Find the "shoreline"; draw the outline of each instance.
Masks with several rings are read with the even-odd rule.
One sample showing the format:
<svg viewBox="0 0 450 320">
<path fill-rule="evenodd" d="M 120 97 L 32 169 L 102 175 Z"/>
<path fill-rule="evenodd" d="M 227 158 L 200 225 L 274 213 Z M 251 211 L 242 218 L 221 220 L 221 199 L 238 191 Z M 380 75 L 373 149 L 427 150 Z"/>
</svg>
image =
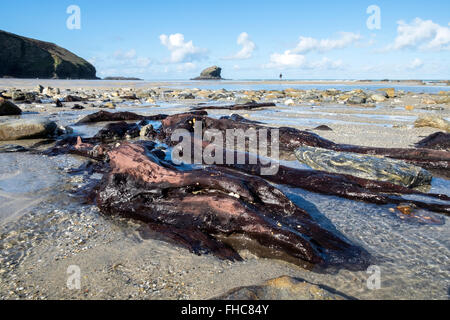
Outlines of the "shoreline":
<svg viewBox="0 0 450 320">
<path fill-rule="evenodd" d="M 101 80 L 73 80 L 51 79 L 29 79 L 7 78 L 9 79 L 0 78 L 0 87 L 9 88 L 17 87 L 27 89 L 32 88 L 38 84 L 46 86 L 56 86 L 62 88 L 76 88 L 83 87 L 87 88 L 92 87 L 100 88 L 141 87 L 168 87 L 188 85 L 194 87 L 197 85 L 209 85 L 213 86 L 222 85 L 234 85 L 238 86 L 253 85 L 278 85 L 282 86 L 297 85 L 302 85 L 313 86 L 311 85 L 350 86 L 354 85 L 361 86 L 392 86 L 397 87 L 401 86 L 424 87 L 440 87 L 450 89 L 449 80 L 444 80 L 440 83 L 439 80 L 430 80 L 435 82 L 431 83 L 425 82 L 429 80 L 396 80 L 388 81 L 372 80 L 368 81 L 362 80 Z"/>
</svg>

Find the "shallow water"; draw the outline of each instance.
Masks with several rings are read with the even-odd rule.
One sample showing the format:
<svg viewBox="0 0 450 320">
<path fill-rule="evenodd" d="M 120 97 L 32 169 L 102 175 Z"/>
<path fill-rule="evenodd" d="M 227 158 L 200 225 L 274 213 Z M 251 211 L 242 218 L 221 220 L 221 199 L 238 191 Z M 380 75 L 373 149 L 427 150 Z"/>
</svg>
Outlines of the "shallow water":
<svg viewBox="0 0 450 320">
<path fill-rule="evenodd" d="M 71 157 L 66 157 L 58 159 L 25 153 L 0 153 L 0 224 L 18 219 L 33 207 L 55 195 L 65 182 L 63 168 L 66 166 L 78 163 L 76 159 Z"/>
<path fill-rule="evenodd" d="M 372 263 L 381 268 L 381 290 L 369 291 L 358 282 L 348 281 L 348 272 L 342 272 L 335 276 L 336 286 L 345 292 L 351 292 L 360 297 L 382 299 L 447 299 L 450 282 L 450 230 L 448 217 L 444 217 L 446 224 L 439 226 L 422 225 L 402 220 L 397 216 L 389 211 L 390 206 L 381 206 L 345 200 L 335 197 L 322 196 L 299 189 L 283 188 L 291 199 L 310 213 L 315 214 L 317 218 L 328 219 L 330 223 L 350 240 L 361 245 L 371 253 L 377 260 Z M 367 273 L 354 273 L 354 276 L 364 282 L 367 277 Z"/>
</svg>

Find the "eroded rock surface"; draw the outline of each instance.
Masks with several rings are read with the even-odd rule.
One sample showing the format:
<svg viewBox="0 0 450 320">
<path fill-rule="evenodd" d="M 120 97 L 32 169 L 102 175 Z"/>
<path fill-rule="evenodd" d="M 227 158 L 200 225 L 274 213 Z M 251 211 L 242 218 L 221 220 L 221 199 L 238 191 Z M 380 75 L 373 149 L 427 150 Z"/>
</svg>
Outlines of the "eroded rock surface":
<svg viewBox="0 0 450 320">
<path fill-rule="evenodd" d="M 407 163 L 403 161 L 391 159 L 379 156 L 374 156 L 343 152 L 339 152 L 318 148 L 308 147 L 304 146 L 297 149 L 295 153 L 299 161 L 306 164 L 313 169 L 329 172 L 346 174 L 366 179 L 381 181 L 385 181 L 404 186 L 409 188 L 427 185 L 431 185 L 432 175 L 424 169 Z"/>
<path fill-rule="evenodd" d="M 17 120 L 10 120 L 0 123 L 0 141 L 11 141 L 15 140 L 26 139 L 45 138 L 54 135 L 57 128 L 57 126 L 55 122 L 43 119 L 19 119 Z"/>
<path fill-rule="evenodd" d="M 216 66 L 212 66 L 203 70 L 200 75 L 200 76 L 193 79 L 191 80 L 220 80 L 222 79 L 221 74 L 222 69 L 220 67 Z"/>
</svg>

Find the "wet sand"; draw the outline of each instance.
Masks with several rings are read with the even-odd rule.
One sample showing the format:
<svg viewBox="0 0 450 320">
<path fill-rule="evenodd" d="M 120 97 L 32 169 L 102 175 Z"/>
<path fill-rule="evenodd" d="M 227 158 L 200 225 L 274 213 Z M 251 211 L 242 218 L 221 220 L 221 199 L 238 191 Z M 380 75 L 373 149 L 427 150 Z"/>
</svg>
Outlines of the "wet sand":
<svg viewBox="0 0 450 320">
<path fill-rule="evenodd" d="M 332 225 L 354 243 L 360 244 L 376 258 L 375 264 L 381 268 L 382 286 L 380 290 L 368 290 L 366 283 L 369 276 L 366 272 L 340 271 L 336 274 L 318 274 L 281 261 L 257 258 L 250 253 L 242 252 L 245 261 L 232 263 L 221 261 L 212 256 L 196 256 L 185 250 L 157 240 L 144 240 L 139 234 L 140 222 L 101 216 L 96 207 L 85 203 L 75 192 L 97 177 L 72 175 L 68 171 L 82 164 L 84 160 L 75 156 L 40 157 L 28 154 L 0 154 L 0 196 L 3 218 L 0 216 L 0 299 L 208 299 L 239 286 L 254 285 L 279 276 L 288 275 L 331 287 L 353 297 L 364 299 L 447 299 L 450 282 L 450 230 L 447 216 L 443 226 L 425 226 L 403 221 L 389 211 L 389 206 L 379 206 L 311 193 L 300 189 L 283 188 L 291 199 L 326 224 Z M 292 106 L 284 106 L 282 98 L 275 108 L 236 112 L 249 119 L 262 121 L 274 126 L 288 126 L 309 130 L 324 123 L 334 131 L 316 131 L 320 135 L 335 142 L 382 147 L 409 147 L 424 137 L 441 130 L 433 128 L 413 128 L 414 120 L 422 114 L 436 114 L 446 118 L 450 117 L 450 107 L 448 103 L 428 105 L 421 102 L 431 97 L 416 93 L 378 103 L 373 107 L 331 103 L 302 103 Z M 71 125 L 83 116 L 98 110 L 102 102 L 94 102 L 96 107 L 83 104 L 85 110 L 72 110 L 73 103 L 65 103 L 64 108 L 56 108 L 52 103 L 19 105 L 27 113 L 21 117 L 47 117 L 63 125 Z M 190 106 L 200 103 L 225 103 L 226 101 L 172 99 L 157 100 L 153 103 L 137 102 L 116 103 L 116 111 L 132 111 L 142 114 L 172 114 L 189 110 Z M 0 87 L 34 88 L 38 84 L 64 88 L 100 89 L 104 88 L 90 82 L 63 82 L 0 79 Z M 66 284 L 68 276 L 67 267 L 77 265 L 81 270 L 81 290 L 69 290 Z M 448 179 L 434 178 L 432 191 L 450 194 Z M 73 127 L 76 133 L 87 136 L 101 128 L 102 124 L 89 127 Z M 139 83 L 127 82 L 113 82 L 107 89 L 140 87 Z M 37 141 L 15 141 L 0 143 L 29 145 Z M 230 115 L 227 111 L 210 111 L 211 116 Z M 414 105 L 414 110 L 405 110 L 405 105 Z M 160 82 L 154 86 L 168 85 Z"/>
</svg>

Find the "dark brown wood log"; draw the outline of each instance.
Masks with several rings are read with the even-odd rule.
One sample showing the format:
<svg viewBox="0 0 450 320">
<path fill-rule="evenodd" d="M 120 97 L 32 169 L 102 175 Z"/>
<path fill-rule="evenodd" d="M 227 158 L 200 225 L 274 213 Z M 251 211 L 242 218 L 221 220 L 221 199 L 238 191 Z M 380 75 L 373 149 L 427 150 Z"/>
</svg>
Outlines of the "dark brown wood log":
<svg viewBox="0 0 450 320">
<path fill-rule="evenodd" d="M 289 262 L 294 262 L 305 267 L 317 266 L 322 267 L 342 267 L 360 270 L 367 266 L 369 256 L 364 250 L 351 244 L 342 237 L 319 226 L 309 214 L 292 203 L 283 193 L 260 178 L 247 176 L 218 167 L 203 170 L 179 171 L 147 153 L 144 147 L 136 144 L 127 143 L 108 152 L 111 171 L 105 178 L 98 192 L 97 203 L 102 212 L 106 214 L 118 214 L 150 223 L 172 228 L 176 230 L 171 236 L 173 241 L 178 241 L 179 230 L 197 230 L 214 238 L 216 234 L 225 237 L 240 234 L 256 241 L 270 252 L 275 252 L 276 258 L 290 257 Z M 190 236 L 190 231 L 182 235 L 183 241 L 194 241 L 220 257 L 235 258 L 223 245 L 213 246 L 206 241 L 198 241 L 198 236 Z"/>
<path fill-rule="evenodd" d="M 258 103 L 248 102 L 250 103 L 221 106 L 198 106 L 191 109 L 191 111 L 206 110 L 249 110 L 268 107 L 274 107 L 277 105 L 274 103 Z"/>
</svg>

